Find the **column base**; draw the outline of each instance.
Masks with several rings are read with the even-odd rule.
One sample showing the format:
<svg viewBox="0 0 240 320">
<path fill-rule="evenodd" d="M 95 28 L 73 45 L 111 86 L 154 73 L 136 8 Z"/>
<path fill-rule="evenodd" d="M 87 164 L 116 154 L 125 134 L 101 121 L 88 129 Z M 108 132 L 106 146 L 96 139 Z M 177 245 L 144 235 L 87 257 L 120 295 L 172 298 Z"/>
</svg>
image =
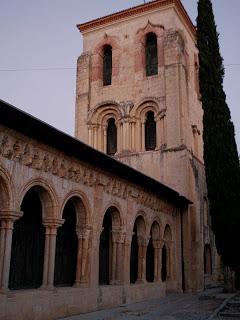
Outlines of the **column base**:
<svg viewBox="0 0 240 320">
<path fill-rule="evenodd" d="M 120 285 L 123 283 L 119 280 L 111 280 L 110 283 L 110 285 Z"/>
<path fill-rule="evenodd" d="M 73 287 L 76 288 L 85 288 L 89 287 L 89 283 L 86 281 L 82 281 L 84 280 L 80 281 L 76 281 Z"/>
<path fill-rule="evenodd" d="M 43 285 L 38 289 L 43 290 L 52 291 L 56 289 L 57 288 L 53 285 Z"/>
<path fill-rule="evenodd" d="M 0 288 L 0 294 L 1 294 L 5 295 L 10 293 L 11 292 L 9 288 Z"/>
<path fill-rule="evenodd" d="M 138 280 L 134 283 L 139 284 L 146 284 L 147 281 L 144 279 L 136 279 Z"/>
</svg>

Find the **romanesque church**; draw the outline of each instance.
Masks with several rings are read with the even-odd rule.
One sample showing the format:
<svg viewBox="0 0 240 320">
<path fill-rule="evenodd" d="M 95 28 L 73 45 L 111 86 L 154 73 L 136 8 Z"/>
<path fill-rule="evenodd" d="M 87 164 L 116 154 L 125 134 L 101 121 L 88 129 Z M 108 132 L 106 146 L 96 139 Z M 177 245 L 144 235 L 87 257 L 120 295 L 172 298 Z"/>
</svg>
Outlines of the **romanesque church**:
<svg viewBox="0 0 240 320">
<path fill-rule="evenodd" d="M 203 161 L 202 120 L 203 115 L 198 80 L 198 51 L 196 45 L 196 30 L 180 0 L 156 0 L 76 26 L 83 35 L 83 51 L 77 62 L 75 138 L 63 133 L 3 101 L 0 106 L 0 319 L 41 319 L 50 320 L 62 317 L 149 299 L 162 297 L 171 292 L 197 292 L 219 281 L 219 261 L 214 244 L 214 238 L 208 213 L 208 203 Z"/>
</svg>

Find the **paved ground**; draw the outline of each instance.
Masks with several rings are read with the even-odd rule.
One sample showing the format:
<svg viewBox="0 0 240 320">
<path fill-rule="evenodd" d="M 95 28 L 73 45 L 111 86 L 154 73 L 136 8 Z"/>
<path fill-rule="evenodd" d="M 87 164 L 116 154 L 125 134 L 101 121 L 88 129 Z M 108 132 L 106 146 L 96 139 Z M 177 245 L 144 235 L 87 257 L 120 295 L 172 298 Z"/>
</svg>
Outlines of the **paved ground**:
<svg viewBox="0 0 240 320">
<path fill-rule="evenodd" d="M 124 305 L 120 307 L 76 316 L 66 318 L 63 320 L 205 320 L 209 318 L 221 305 L 228 296 L 221 294 L 217 291 L 212 290 L 200 295 L 186 294 L 176 294 L 170 295 L 165 298 L 129 305 Z"/>
</svg>

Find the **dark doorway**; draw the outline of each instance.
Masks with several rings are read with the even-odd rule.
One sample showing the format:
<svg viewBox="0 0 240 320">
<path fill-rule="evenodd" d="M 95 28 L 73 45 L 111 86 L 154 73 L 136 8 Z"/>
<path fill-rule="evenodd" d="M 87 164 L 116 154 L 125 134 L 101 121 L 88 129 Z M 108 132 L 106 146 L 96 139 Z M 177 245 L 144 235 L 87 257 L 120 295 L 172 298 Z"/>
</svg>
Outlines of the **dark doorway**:
<svg viewBox="0 0 240 320">
<path fill-rule="evenodd" d="M 78 240 L 76 232 L 76 211 L 73 203 L 70 199 L 65 206 L 63 213 L 64 224 L 58 228 L 56 242 L 55 268 L 54 277 L 54 285 L 61 287 L 69 287 L 74 285 L 76 275 L 77 255 L 78 244 Z"/>
<path fill-rule="evenodd" d="M 111 118 L 108 120 L 107 133 L 107 154 L 110 155 L 114 155 L 117 151 L 117 128 L 115 123 L 115 119 Z"/>
<path fill-rule="evenodd" d="M 14 228 L 13 232 L 12 245 L 10 271 L 9 288 L 13 290 L 20 289 L 27 289 L 40 287 L 42 283 L 43 273 L 44 251 L 45 230 L 42 224 L 42 205 L 38 194 L 34 189 L 30 189 L 26 194 L 21 205 L 21 209 L 24 213 L 22 217 L 14 223 Z"/>
<path fill-rule="evenodd" d="M 149 282 L 154 282 L 154 249 L 152 239 L 152 237 L 151 237 L 148 244 L 147 248 L 146 261 L 146 280 Z"/>
<path fill-rule="evenodd" d="M 161 277 L 162 281 L 165 282 L 167 278 L 167 250 L 165 244 L 162 249 L 162 262 Z"/>
<path fill-rule="evenodd" d="M 99 284 L 102 285 L 109 285 L 110 283 L 110 259 L 111 259 L 110 255 L 112 243 L 111 239 L 112 223 L 111 212 L 107 211 L 104 217 L 103 225 L 103 229 L 100 236 L 99 255 Z"/>
<path fill-rule="evenodd" d="M 154 117 L 154 112 L 150 111 L 146 113 L 145 131 L 145 148 L 147 151 L 150 150 L 155 150 L 156 146 L 156 123 Z"/>
<path fill-rule="evenodd" d="M 158 56 L 157 39 L 156 35 L 153 33 L 148 33 L 146 37 L 146 76 L 158 75 Z"/>
<path fill-rule="evenodd" d="M 130 266 L 130 283 L 134 283 L 137 281 L 138 275 L 138 241 L 137 230 L 137 226 L 136 222 L 135 222 L 132 239 L 131 246 Z"/>
<path fill-rule="evenodd" d="M 108 45 L 105 45 L 103 49 L 103 86 L 106 86 L 111 85 L 112 79 L 112 47 Z"/>
</svg>

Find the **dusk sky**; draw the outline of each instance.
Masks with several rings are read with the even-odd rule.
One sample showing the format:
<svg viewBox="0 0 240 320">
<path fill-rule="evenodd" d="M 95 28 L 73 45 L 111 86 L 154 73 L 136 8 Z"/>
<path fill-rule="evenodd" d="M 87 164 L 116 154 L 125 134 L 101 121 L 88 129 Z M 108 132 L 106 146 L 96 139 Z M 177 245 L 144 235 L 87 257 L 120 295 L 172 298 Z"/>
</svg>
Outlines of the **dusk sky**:
<svg viewBox="0 0 240 320">
<path fill-rule="evenodd" d="M 0 37 L 1 41 L 0 58 L 0 98 L 52 125 L 61 130 L 74 135 L 75 97 L 76 61 L 82 50 L 82 37 L 75 25 L 89 20 L 143 3 L 139 0 L 123 0 L 119 1 L 105 0 L 40 0 L 0 0 Z M 235 127 L 238 148 L 240 152 L 240 87 L 239 83 L 240 73 L 240 63 L 239 59 L 240 45 L 240 21 L 239 17 L 240 7 L 240 0 L 213 0 L 214 12 L 220 38 L 221 53 L 224 59 L 225 69 L 225 81 L 224 86 Z M 197 0 L 181 0 L 194 23 L 197 15 Z"/>
</svg>

